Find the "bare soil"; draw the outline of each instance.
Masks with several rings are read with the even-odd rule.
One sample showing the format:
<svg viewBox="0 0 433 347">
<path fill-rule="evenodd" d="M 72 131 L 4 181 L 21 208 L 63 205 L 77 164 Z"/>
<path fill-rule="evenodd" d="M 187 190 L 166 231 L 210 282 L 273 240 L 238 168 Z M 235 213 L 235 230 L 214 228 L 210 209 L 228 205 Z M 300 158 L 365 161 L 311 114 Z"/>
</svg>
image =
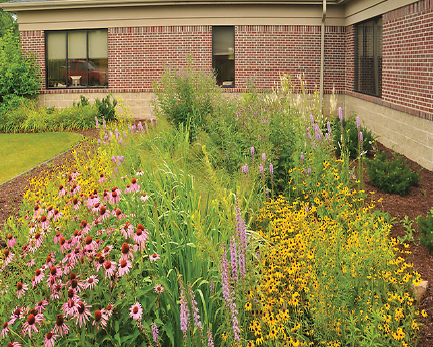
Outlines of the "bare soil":
<svg viewBox="0 0 433 347">
<path fill-rule="evenodd" d="M 419 336 L 418 347 L 433 347 L 433 257 L 425 246 L 419 244 L 419 237 L 418 226 L 415 220 L 418 215 L 425 217 L 433 204 L 433 172 L 423 168 L 418 164 L 406 158 L 411 170 L 420 171 L 421 180 L 417 187 L 412 187 L 407 195 L 403 196 L 382 193 L 379 189 L 371 185 L 367 175 L 364 176 L 365 191 L 375 191 L 374 197 L 376 201 L 383 198 L 381 203 L 377 204 L 376 208 L 388 213 L 398 221 L 403 220 L 405 216 L 414 221 L 413 225 L 415 242 L 410 243 L 411 254 L 406 255 L 406 260 L 413 265 L 414 269 L 420 273 L 423 280 L 429 281 L 426 294 L 418 304 L 420 310 L 425 309 L 428 314 L 427 318 L 420 317 L 422 325 Z M 47 164 L 43 164 L 18 177 L 13 180 L 0 185 L 0 239 L 4 222 L 11 216 L 18 216 L 23 194 L 27 188 L 29 180 L 52 167 L 65 164 L 66 161 L 73 160 L 70 151 L 55 158 Z M 392 229 L 392 237 L 405 237 L 405 229 L 402 223 L 396 223 Z M 96 129 L 78 132 L 89 138 L 97 138 L 99 133 Z M 388 157 L 392 157 L 392 150 L 378 143 L 378 149 L 386 152 Z M 0 248 L 5 246 L 4 241 L 0 241 Z"/>
</svg>

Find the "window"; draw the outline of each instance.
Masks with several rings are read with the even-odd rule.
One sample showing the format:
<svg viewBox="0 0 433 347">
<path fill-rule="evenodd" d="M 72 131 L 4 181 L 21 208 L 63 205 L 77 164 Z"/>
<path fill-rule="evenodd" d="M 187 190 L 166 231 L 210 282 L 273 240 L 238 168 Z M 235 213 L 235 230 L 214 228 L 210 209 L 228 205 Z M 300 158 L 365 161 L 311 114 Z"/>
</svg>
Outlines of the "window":
<svg viewBox="0 0 433 347">
<path fill-rule="evenodd" d="M 212 38 L 213 60 L 213 68 L 216 74 L 217 83 L 224 87 L 234 87 L 235 79 L 235 32 L 233 26 L 212 27 Z"/>
<path fill-rule="evenodd" d="M 46 37 L 46 58 L 47 84 L 48 88 L 72 88 L 95 87 L 104 87 L 108 86 L 108 31 L 103 29 L 101 30 L 89 30 L 57 31 L 47 32 Z"/>
<path fill-rule="evenodd" d="M 358 92 L 369 94 L 381 97 L 382 91 L 382 16 L 374 19 L 355 25 L 355 83 L 354 90 Z"/>
</svg>

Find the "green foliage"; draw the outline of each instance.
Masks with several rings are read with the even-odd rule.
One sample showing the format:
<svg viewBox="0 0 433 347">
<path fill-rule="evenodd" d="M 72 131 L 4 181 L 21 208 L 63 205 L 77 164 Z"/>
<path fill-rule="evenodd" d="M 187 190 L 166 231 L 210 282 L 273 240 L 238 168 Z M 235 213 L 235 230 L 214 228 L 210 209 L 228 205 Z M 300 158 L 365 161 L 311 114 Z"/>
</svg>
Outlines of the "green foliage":
<svg viewBox="0 0 433 347">
<path fill-rule="evenodd" d="M 195 139 L 199 129 L 204 123 L 205 118 L 212 113 L 212 102 L 216 97 L 221 95 L 221 90 L 217 87 L 214 76 L 208 72 L 198 70 L 189 63 L 185 68 L 178 70 L 167 67 L 159 83 L 155 84 L 154 88 L 158 99 L 156 110 L 156 114 L 162 114 L 166 116 L 168 120 L 178 127 L 181 124 L 188 126 L 191 140 Z"/>
<path fill-rule="evenodd" d="M 421 240 L 419 241 L 429 249 L 430 253 L 433 253 L 433 209 L 432 207 L 425 218 L 421 217 L 423 216 L 418 216 L 417 218 L 417 222 L 419 230 L 421 234 L 419 239 Z"/>
<path fill-rule="evenodd" d="M 409 220 L 408 216 L 406 215 L 400 222 L 403 226 L 405 235 L 402 237 L 397 236 L 398 240 L 399 240 L 400 244 L 404 244 L 406 242 L 415 242 L 414 235 L 415 230 L 412 226 L 414 222 L 413 220 Z"/>
<path fill-rule="evenodd" d="M 394 160 L 387 160 L 386 152 L 378 152 L 373 159 L 365 159 L 367 166 L 367 173 L 373 185 L 377 187 L 386 193 L 403 195 L 407 194 L 411 186 L 416 186 L 420 179 L 420 175 L 409 168 L 405 159 L 400 155 L 394 155 Z"/>
<path fill-rule="evenodd" d="M 349 119 L 343 119 L 342 126 L 343 124 L 343 129 L 344 139 L 342 139 L 341 132 L 341 123 L 338 117 L 332 121 L 332 127 L 334 146 L 336 149 L 336 154 L 341 157 L 341 149 L 343 145 L 344 145 L 348 152 L 351 159 L 357 158 L 359 154 L 359 134 L 356 123 L 356 116 L 352 115 Z M 363 138 L 362 149 L 367 153 L 371 151 L 375 140 L 370 129 L 369 131 L 365 126 L 361 125 L 359 129 L 363 134 Z"/>
<path fill-rule="evenodd" d="M 31 55 L 27 56 L 21 51 L 21 47 L 19 39 L 13 32 L 14 31 L 10 30 L 0 38 L 0 103 L 7 95 L 14 95 L 28 97 L 34 96 L 39 93 L 40 84 L 39 69 L 35 58 Z"/>
<path fill-rule="evenodd" d="M 18 36 L 19 34 L 18 29 L 18 25 L 17 21 L 13 18 L 12 14 L 4 11 L 0 8 L 0 38 L 6 34 L 9 30 L 12 30 L 15 35 Z M 0 0 L 0 3 L 8 1 L 9 0 Z"/>
<path fill-rule="evenodd" d="M 95 99 L 95 105 L 97 109 L 99 119 L 100 118 L 105 118 L 106 121 L 112 121 L 116 120 L 116 110 L 117 100 L 113 98 L 113 99 L 112 103 L 110 99 L 110 94 L 109 94 L 104 98 L 101 99 L 103 100 Z M 80 104 L 84 106 L 88 104 L 88 100 L 82 96 L 80 102 Z"/>
<path fill-rule="evenodd" d="M 10 133 L 27 132 L 38 132 L 89 129 L 95 127 L 95 117 L 98 116 L 98 111 L 95 105 L 84 105 L 80 103 L 68 108 L 61 109 L 38 107 L 36 101 L 13 95 L 8 95 L 0 106 L 0 132 Z"/>
</svg>

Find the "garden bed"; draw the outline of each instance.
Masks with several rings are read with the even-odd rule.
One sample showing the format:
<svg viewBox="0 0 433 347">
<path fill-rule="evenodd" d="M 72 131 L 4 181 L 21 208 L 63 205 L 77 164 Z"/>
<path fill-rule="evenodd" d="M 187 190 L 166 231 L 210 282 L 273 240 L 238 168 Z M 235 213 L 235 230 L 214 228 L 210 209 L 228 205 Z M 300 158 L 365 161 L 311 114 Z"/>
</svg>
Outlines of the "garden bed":
<svg viewBox="0 0 433 347">
<path fill-rule="evenodd" d="M 406 196 L 393 195 L 380 192 L 376 187 L 372 186 L 366 174 L 364 181 L 366 191 L 375 191 L 374 198 L 378 202 L 376 208 L 388 213 L 397 222 L 408 216 L 408 220 L 414 220 L 419 215 L 425 216 L 433 203 L 433 172 L 423 168 L 420 172 L 421 179 L 419 186 L 411 188 Z M 419 245 L 417 227 L 416 222 L 412 225 L 416 231 L 414 235 L 415 243 L 410 243 L 409 247 L 411 254 L 406 256 L 407 261 L 414 264 L 414 269 L 420 273 L 423 279 L 428 281 L 429 285 L 427 292 L 420 304 L 420 309 L 425 309 L 428 314 L 427 318 L 420 317 L 423 326 L 420 330 L 418 347 L 425 347 L 433 345 L 433 295 L 431 287 L 433 280 L 432 256 L 424 245 Z M 73 159 L 70 151 L 55 158 L 47 164 L 43 164 L 20 176 L 11 181 L 5 183 L 0 186 L 0 229 L 10 215 L 18 215 L 20 202 L 30 179 L 39 175 L 42 171 L 51 169 Z M 405 229 L 402 223 L 395 223 L 392 229 L 392 237 L 405 237 Z M 94 129 L 79 132 L 90 139 L 98 137 L 98 131 Z M 421 167 L 415 162 L 408 160 L 408 164 L 412 170 L 419 171 Z M 392 156 L 392 150 L 378 143 L 378 149 L 386 152 L 388 156 Z"/>
</svg>

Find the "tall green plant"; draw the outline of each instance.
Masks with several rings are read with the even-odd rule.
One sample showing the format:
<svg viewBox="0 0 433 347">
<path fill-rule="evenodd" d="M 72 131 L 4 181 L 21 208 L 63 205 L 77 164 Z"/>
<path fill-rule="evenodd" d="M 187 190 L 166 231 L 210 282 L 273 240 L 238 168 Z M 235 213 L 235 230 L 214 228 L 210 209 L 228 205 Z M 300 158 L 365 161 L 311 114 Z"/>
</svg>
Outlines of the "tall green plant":
<svg viewBox="0 0 433 347">
<path fill-rule="evenodd" d="M 31 97 L 37 95 L 41 84 L 40 85 L 39 69 L 35 57 L 31 55 L 26 56 L 26 54 L 21 51 L 21 45 L 18 37 L 14 34 L 12 30 L 8 30 L 7 33 L 0 38 L 0 102 L 9 95 L 14 95 L 26 97 Z"/>
</svg>

